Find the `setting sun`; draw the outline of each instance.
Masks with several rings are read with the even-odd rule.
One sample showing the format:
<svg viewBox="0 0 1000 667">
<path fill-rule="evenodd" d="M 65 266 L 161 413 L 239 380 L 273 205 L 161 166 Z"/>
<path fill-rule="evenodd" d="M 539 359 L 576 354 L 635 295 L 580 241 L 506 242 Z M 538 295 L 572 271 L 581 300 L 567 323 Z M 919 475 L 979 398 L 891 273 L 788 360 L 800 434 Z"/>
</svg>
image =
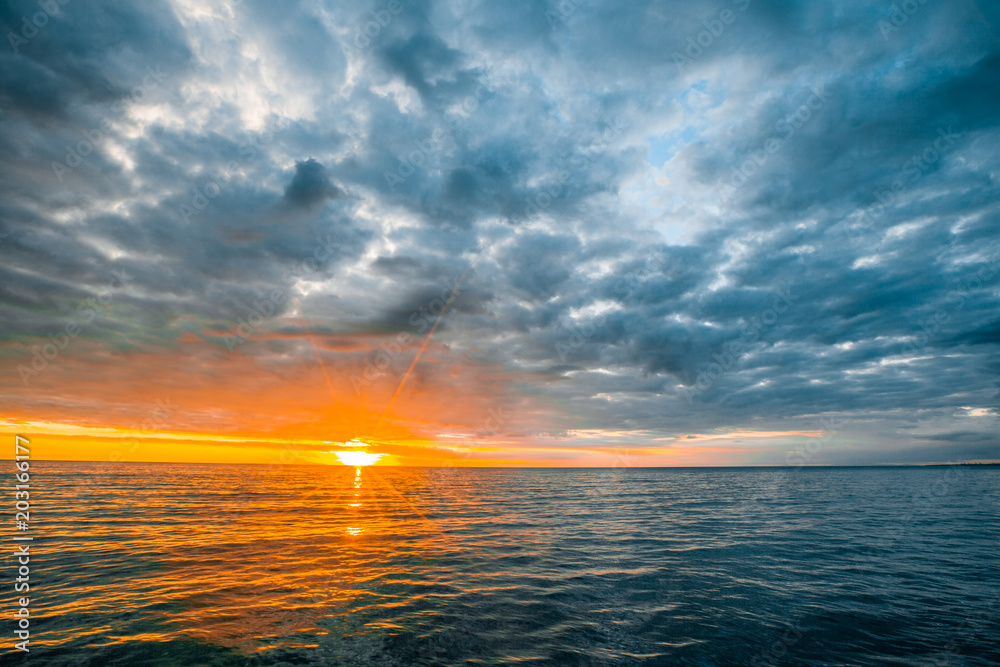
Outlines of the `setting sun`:
<svg viewBox="0 0 1000 667">
<path fill-rule="evenodd" d="M 361 451 L 341 450 L 343 451 L 330 452 L 335 454 L 340 462 L 349 466 L 365 466 L 372 465 L 381 458 L 383 454 L 372 453 Z"/>
</svg>

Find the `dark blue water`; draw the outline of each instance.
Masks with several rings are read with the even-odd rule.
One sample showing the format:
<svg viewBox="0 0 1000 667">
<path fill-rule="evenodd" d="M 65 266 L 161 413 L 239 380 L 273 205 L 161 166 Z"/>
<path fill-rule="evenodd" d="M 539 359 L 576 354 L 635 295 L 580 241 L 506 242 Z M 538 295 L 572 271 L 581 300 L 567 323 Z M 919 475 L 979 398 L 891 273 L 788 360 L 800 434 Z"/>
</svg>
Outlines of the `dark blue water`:
<svg viewBox="0 0 1000 667">
<path fill-rule="evenodd" d="M 27 662 L 37 665 L 1000 665 L 1000 469 L 984 467 L 812 469 L 429 469 L 37 463 L 32 462 L 34 633 Z M 22 656 L 5 652 L 4 664 L 20 663 Z"/>
</svg>

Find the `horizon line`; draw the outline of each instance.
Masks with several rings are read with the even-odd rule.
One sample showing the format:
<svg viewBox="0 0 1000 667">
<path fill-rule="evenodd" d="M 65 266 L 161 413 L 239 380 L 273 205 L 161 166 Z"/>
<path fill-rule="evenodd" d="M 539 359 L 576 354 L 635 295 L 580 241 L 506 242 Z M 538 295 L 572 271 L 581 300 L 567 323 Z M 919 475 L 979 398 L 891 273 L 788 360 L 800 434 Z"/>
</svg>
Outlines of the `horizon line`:
<svg viewBox="0 0 1000 667">
<path fill-rule="evenodd" d="M 209 462 L 203 461 L 193 462 L 171 461 L 124 461 L 80 459 L 33 459 L 32 462 L 57 463 L 139 464 L 249 466 L 315 467 L 332 468 L 358 468 L 362 467 L 381 468 L 462 469 L 534 469 L 589 470 L 656 469 L 722 469 L 765 468 L 787 469 L 802 468 L 826 469 L 833 468 L 891 468 L 916 467 L 981 466 L 1000 466 L 1000 460 L 979 460 L 943 462 L 897 463 L 854 464 L 774 464 L 706 465 L 644 466 L 640 465 L 620 466 L 560 466 L 538 465 L 529 466 L 465 465 L 448 466 L 444 465 L 381 465 L 353 466 L 340 463 L 309 463 Z"/>
</svg>

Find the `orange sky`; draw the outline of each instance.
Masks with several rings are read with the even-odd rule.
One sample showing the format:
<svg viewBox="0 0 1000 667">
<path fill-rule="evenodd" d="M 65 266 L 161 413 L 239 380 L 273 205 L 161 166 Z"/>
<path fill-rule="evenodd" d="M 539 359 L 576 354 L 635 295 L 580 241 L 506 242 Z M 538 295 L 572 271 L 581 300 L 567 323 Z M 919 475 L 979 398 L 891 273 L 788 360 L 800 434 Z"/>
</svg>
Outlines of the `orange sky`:
<svg viewBox="0 0 1000 667">
<path fill-rule="evenodd" d="M 387 337 L 354 335 L 258 336 L 231 353 L 207 335 L 187 335 L 158 352 L 115 351 L 81 338 L 29 381 L 7 391 L 16 398 L 5 406 L 0 429 L 32 438 L 36 459 L 254 463 L 338 463 L 335 454 L 347 440 L 369 443 L 368 451 L 384 454 L 377 465 L 484 466 L 684 466 L 752 463 L 759 452 L 791 451 L 790 440 L 822 436 L 822 432 L 749 432 L 683 434 L 579 429 L 578 416 L 539 397 L 532 388 L 553 378 L 512 375 L 470 356 L 458 359 L 444 346 L 431 341 L 405 383 L 401 383 L 421 341 L 392 350 L 391 363 L 383 374 L 363 376 L 370 351 L 384 345 Z M 2 360 L 8 384 L 31 354 L 31 344 L 8 343 Z"/>
</svg>

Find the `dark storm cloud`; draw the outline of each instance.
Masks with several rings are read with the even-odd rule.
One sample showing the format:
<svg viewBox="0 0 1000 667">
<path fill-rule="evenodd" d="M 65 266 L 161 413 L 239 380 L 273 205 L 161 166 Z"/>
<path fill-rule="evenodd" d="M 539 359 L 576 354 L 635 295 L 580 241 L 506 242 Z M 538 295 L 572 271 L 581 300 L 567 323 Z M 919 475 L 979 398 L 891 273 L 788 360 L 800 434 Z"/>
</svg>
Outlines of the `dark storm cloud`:
<svg viewBox="0 0 1000 667">
<path fill-rule="evenodd" d="M 995 440 L 976 440 L 996 416 L 954 416 L 956 407 L 995 408 L 999 401 L 997 156 L 1000 152 L 1000 8 L 986 3 L 925 4 L 896 30 L 883 30 L 892 7 L 857 2 L 581 3 L 564 17 L 558 3 L 404 2 L 368 42 L 356 39 L 372 19 L 369 5 L 245 2 L 195 18 L 168 4 L 67 4 L 28 42 L 0 56 L 1 235 L 0 320 L 5 341 L 56 332 L 79 302 L 96 294 L 117 270 L 135 278 L 83 335 L 116 345 L 166 345 L 185 333 L 229 331 L 261 295 L 278 288 L 288 295 L 267 326 L 293 335 L 287 313 L 305 313 L 321 332 L 410 331 L 469 266 L 472 276 L 442 322 L 442 341 L 520 377 L 536 379 L 539 393 L 596 428 L 699 432 L 720 428 L 816 428 L 821 415 L 836 413 L 860 429 L 879 419 L 888 434 L 840 462 L 941 457 L 948 441 L 978 456 L 999 454 Z M 3 32 L 18 32 L 37 4 L 14 1 L 0 11 Z M 53 172 L 105 120 L 113 125 L 65 175 Z M 943 438 L 899 434 L 921 409 Z M 164 75 L 135 99 L 150 66 Z"/>
<path fill-rule="evenodd" d="M 295 174 L 290 184 L 285 190 L 285 198 L 293 204 L 310 207 L 329 199 L 336 199 L 344 194 L 332 183 L 325 167 L 311 158 L 295 164 Z"/>
</svg>

